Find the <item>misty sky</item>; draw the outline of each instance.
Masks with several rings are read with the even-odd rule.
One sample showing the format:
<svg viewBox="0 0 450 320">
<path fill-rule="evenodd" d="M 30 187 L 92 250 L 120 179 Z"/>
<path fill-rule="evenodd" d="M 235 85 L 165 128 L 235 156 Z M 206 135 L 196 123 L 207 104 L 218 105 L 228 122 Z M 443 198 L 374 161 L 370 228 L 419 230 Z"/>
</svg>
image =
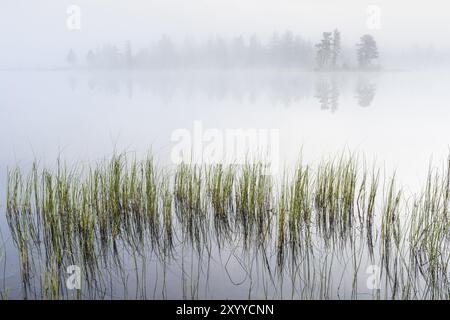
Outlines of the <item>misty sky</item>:
<svg viewBox="0 0 450 320">
<path fill-rule="evenodd" d="M 399 1 L 319 0 L 122 0 L 0 0 L 0 67 L 57 65 L 63 63 L 67 49 L 73 47 L 82 52 L 90 48 L 109 42 L 120 44 L 130 39 L 137 47 L 147 45 L 165 33 L 181 41 L 187 36 L 204 39 L 217 33 L 226 36 L 256 33 L 264 39 L 270 37 L 274 31 L 282 32 L 288 29 L 312 41 L 316 41 L 321 37 L 321 32 L 338 28 L 342 31 L 344 45 L 353 45 L 361 34 L 372 33 L 385 51 L 409 47 L 414 44 L 425 47 L 431 46 L 448 49 L 450 45 L 449 29 L 450 23 L 448 18 L 450 8 L 444 0 L 431 0 L 424 2 Z M 69 31 L 66 26 L 67 15 L 66 10 L 71 3 L 81 7 L 81 31 Z M 377 5 L 381 10 L 381 30 L 369 30 L 366 25 L 368 17 L 366 11 L 368 5 Z"/>
</svg>

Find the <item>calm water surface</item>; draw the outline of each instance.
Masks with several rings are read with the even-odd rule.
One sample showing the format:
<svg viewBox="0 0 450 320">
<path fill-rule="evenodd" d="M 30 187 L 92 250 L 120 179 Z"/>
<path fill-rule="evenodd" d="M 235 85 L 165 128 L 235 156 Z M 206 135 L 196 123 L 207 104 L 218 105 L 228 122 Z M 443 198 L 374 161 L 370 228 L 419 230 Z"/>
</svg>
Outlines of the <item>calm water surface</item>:
<svg viewBox="0 0 450 320">
<path fill-rule="evenodd" d="M 200 120 L 205 128 L 230 129 L 280 129 L 280 161 L 288 165 L 294 163 L 303 147 L 303 157 L 307 163 L 316 163 L 325 156 L 337 154 L 345 149 L 365 155 L 366 159 L 374 159 L 388 172 L 396 171 L 399 180 L 406 190 L 414 192 L 424 180 L 431 159 L 440 166 L 449 152 L 450 75 L 447 70 L 424 70 L 404 72 L 363 73 L 319 73 L 284 71 L 195 71 L 122 72 L 118 71 L 0 71 L 0 117 L 3 121 L 0 127 L 0 207 L 2 211 L 0 222 L 3 244 L 0 254 L 0 284 L 3 292 L 7 288 L 9 298 L 40 298 L 38 276 L 33 278 L 35 291 L 24 291 L 20 271 L 18 253 L 5 219 L 6 168 L 18 165 L 28 169 L 34 158 L 51 167 L 59 155 L 76 163 L 92 162 L 111 155 L 114 150 L 135 152 L 143 156 L 151 147 L 160 164 L 170 164 L 171 135 L 174 130 L 184 128 L 191 130 L 195 121 Z M 284 274 L 278 271 L 275 245 L 245 250 L 238 236 L 219 247 L 212 236 L 200 252 L 187 241 L 180 241 L 172 259 L 162 259 L 150 249 L 138 258 L 124 248 L 121 252 L 123 264 L 120 269 L 105 263 L 104 285 L 99 285 L 98 292 L 84 292 L 84 298 L 122 297 L 141 298 L 308 298 L 301 284 L 307 283 L 306 271 L 300 272 L 298 265 L 286 263 Z M 315 275 L 335 274 L 328 297 L 352 298 L 353 272 L 343 272 L 354 258 L 348 249 L 329 253 L 324 249 L 321 256 L 316 256 L 308 267 Z M 370 298 L 373 292 L 366 287 L 365 261 L 355 289 L 359 298 Z M 320 296 L 320 288 L 314 288 L 310 294 Z M 324 245 L 317 239 L 317 247 Z"/>
</svg>

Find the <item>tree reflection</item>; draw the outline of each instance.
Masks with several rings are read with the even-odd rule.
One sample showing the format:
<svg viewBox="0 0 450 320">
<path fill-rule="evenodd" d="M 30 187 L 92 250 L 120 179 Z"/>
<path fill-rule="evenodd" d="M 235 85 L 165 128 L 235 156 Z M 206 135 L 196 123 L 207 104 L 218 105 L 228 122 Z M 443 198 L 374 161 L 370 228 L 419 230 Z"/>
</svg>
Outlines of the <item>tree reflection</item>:
<svg viewBox="0 0 450 320">
<path fill-rule="evenodd" d="M 340 94 L 336 79 L 330 79 L 320 78 L 317 82 L 315 88 L 315 93 L 314 97 L 318 99 L 322 110 L 330 110 L 334 113 L 338 108 L 339 102 L 339 98 Z"/>
<path fill-rule="evenodd" d="M 355 92 L 355 97 L 357 100 L 359 106 L 364 107 L 369 107 L 372 102 L 374 98 L 376 91 L 376 87 L 375 83 L 371 82 L 367 77 L 359 77 Z"/>
</svg>

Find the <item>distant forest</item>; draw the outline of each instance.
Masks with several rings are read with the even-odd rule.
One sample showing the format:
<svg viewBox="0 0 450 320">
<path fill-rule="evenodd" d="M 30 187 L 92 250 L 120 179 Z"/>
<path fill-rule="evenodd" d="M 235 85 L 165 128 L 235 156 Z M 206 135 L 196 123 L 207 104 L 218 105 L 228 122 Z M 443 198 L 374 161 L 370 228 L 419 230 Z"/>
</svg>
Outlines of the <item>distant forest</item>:
<svg viewBox="0 0 450 320">
<path fill-rule="evenodd" d="M 342 70 L 351 69 L 356 67 L 364 69 L 378 69 L 380 64 L 374 63 L 378 57 L 378 47 L 372 35 L 363 35 L 358 43 L 353 47 L 354 53 L 349 55 L 350 49 L 345 55 L 341 42 L 341 34 L 337 29 L 332 32 L 323 32 L 321 42 L 314 44 L 289 30 L 282 34 L 276 33 L 266 42 L 261 41 L 259 37 L 255 35 L 248 37 L 240 36 L 230 39 L 226 39 L 220 36 L 216 36 L 202 43 L 191 40 L 186 40 L 181 44 L 176 44 L 168 35 L 164 35 L 149 47 L 139 49 L 135 49 L 130 41 L 126 41 L 124 45 L 120 46 L 109 44 L 88 51 L 85 56 L 80 58 L 75 50 L 71 49 L 67 56 L 67 61 L 72 67 L 79 66 L 86 66 L 92 68 L 203 68 L 291 68 L 325 70 Z"/>
</svg>

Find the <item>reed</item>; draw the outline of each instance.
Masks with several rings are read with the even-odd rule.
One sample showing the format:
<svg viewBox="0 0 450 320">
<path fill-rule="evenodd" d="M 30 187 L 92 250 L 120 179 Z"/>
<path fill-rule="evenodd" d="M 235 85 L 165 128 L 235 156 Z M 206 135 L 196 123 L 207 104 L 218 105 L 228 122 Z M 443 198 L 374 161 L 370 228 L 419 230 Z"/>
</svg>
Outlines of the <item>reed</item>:
<svg viewBox="0 0 450 320">
<path fill-rule="evenodd" d="M 308 226 L 311 222 L 313 208 L 311 204 L 311 194 L 310 169 L 308 166 L 304 167 L 300 162 L 295 171 L 294 177 L 290 187 L 289 228 L 289 232 L 292 243 L 297 243 L 298 239 L 299 229 L 301 225 Z"/>
<path fill-rule="evenodd" d="M 43 168 L 35 161 L 26 175 L 20 167 L 7 170 L 6 215 L 13 240 L 17 247 L 23 284 L 27 288 L 33 284 L 37 267 L 42 268 L 40 283 L 42 296 L 51 300 L 69 296 L 64 286 L 64 267 L 74 264 L 82 265 L 86 294 L 98 294 L 108 286 L 106 279 L 113 279 L 104 273 L 112 264 L 123 282 L 127 282 L 127 261 L 122 260 L 125 252 L 131 258 L 141 296 L 146 296 L 145 278 L 146 260 L 150 250 L 164 266 L 176 258 L 179 248 L 190 247 L 198 256 L 211 258 L 212 247 L 229 248 L 239 247 L 244 258 L 237 261 L 250 274 L 255 260 L 267 267 L 268 281 L 264 286 L 276 283 L 271 263 L 276 263 L 280 282 L 289 271 L 293 287 L 291 296 L 331 298 L 336 285 L 331 270 L 339 269 L 351 282 L 351 297 L 356 298 L 360 289 L 363 258 L 382 267 L 384 297 L 447 299 L 450 286 L 448 275 L 450 228 L 448 209 L 450 194 L 450 158 L 442 170 L 430 168 L 423 189 L 418 193 L 407 195 L 394 176 L 386 179 L 375 165 L 370 169 L 351 153 L 323 160 L 316 166 L 299 161 L 292 171 L 286 169 L 281 180 L 266 174 L 264 162 L 248 162 L 243 165 L 199 165 L 181 164 L 172 170 L 159 167 L 151 154 L 140 160 L 123 152 L 92 165 L 69 166 L 58 159 L 54 168 Z M 198 283 L 191 288 L 197 297 Z M 138 260 L 143 262 L 140 272 Z"/>
<path fill-rule="evenodd" d="M 242 231 L 244 236 L 244 243 L 248 244 L 248 240 L 255 235 L 260 242 L 264 242 L 268 237 L 270 230 L 271 220 L 271 216 L 274 206 L 272 197 L 273 195 L 273 184 L 270 176 L 266 175 L 264 164 L 260 162 L 244 164 L 238 174 L 237 181 L 237 185 L 235 189 L 236 212 L 238 221 L 242 227 Z"/>
<path fill-rule="evenodd" d="M 319 165 L 316 175 L 314 201 L 316 209 L 319 213 L 317 217 L 318 224 L 322 227 L 323 233 L 329 237 L 334 236 L 336 231 L 342 235 L 344 235 L 351 229 L 354 218 L 355 199 L 358 167 L 355 159 L 351 156 L 347 158 L 343 155 L 337 159 L 326 161 Z"/>
</svg>

